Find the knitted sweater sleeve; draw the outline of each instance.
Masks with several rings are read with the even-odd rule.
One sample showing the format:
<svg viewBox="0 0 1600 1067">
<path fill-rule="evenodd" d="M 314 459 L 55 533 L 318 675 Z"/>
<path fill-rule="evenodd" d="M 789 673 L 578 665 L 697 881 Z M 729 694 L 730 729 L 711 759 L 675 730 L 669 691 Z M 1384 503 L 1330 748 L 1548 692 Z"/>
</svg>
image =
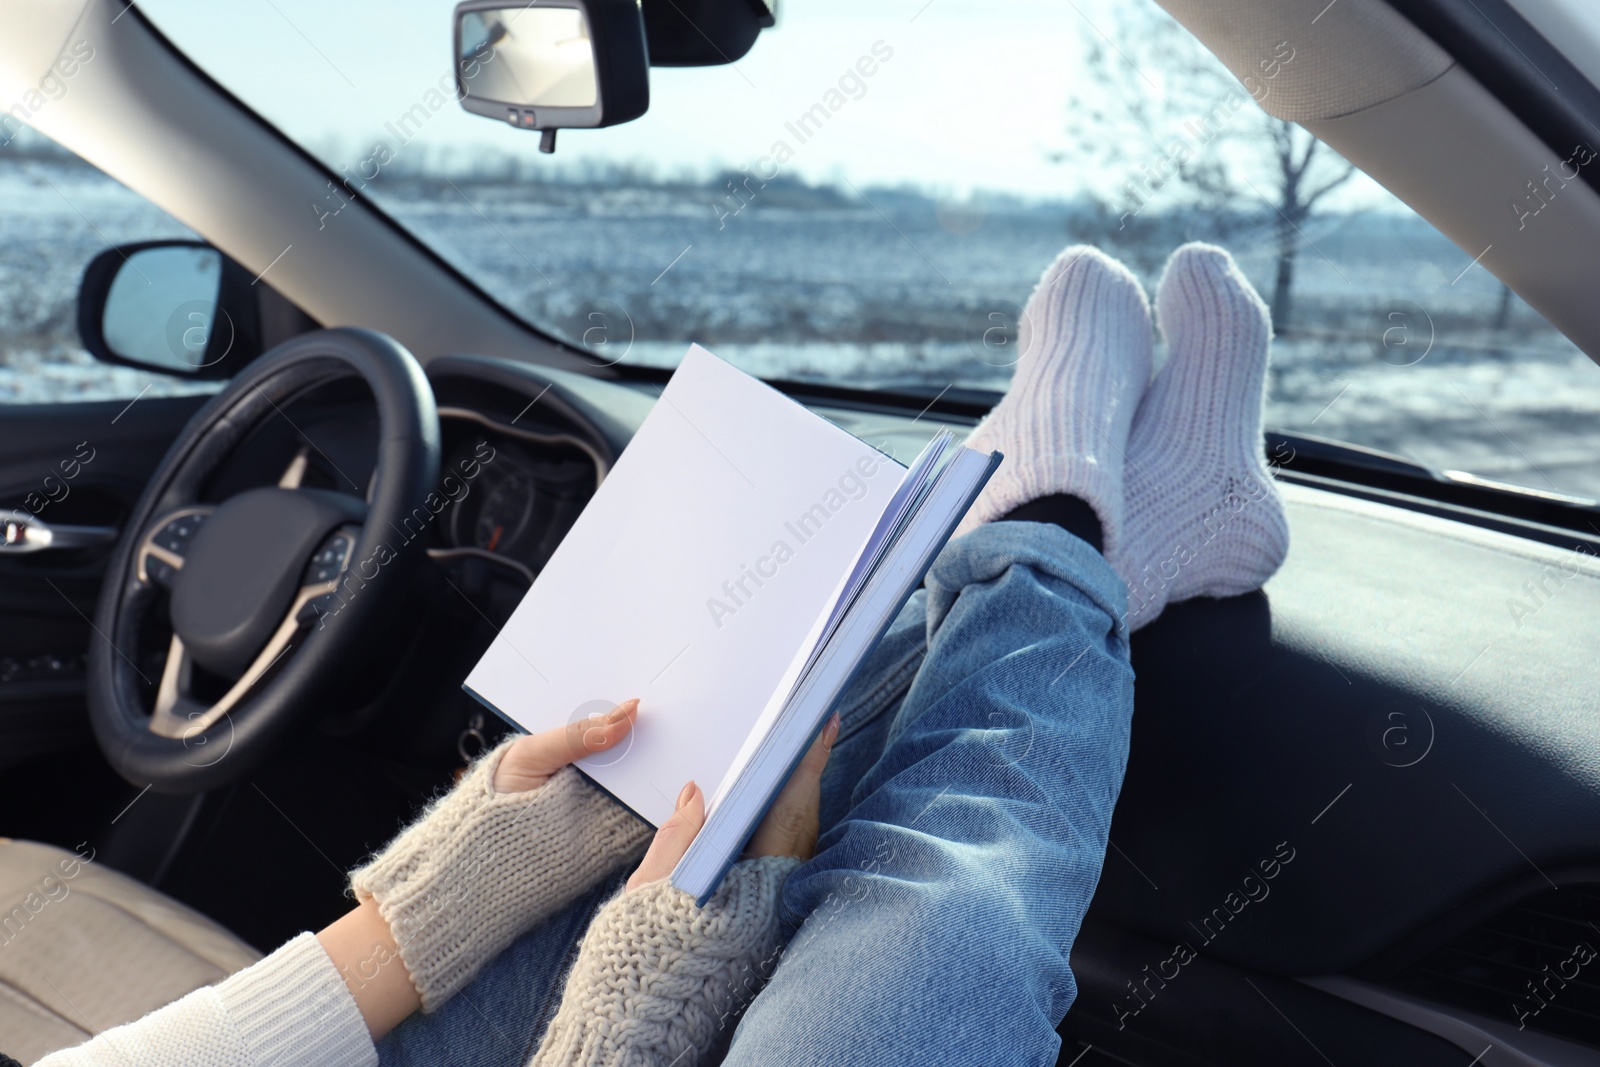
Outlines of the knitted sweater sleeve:
<svg viewBox="0 0 1600 1067">
<path fill-rule="evenodd" d="M 351 884 L 357 899 L 375 898 L 427 1012 L 434 1011 L 520 935 L 596 885 L 629 858 L 642 852 L 652 828 L 586 781 L 575 769 L 566 766 L 537 790 L 497 794 L 492 787 L 496 768 L 512 741 L 507 741 L 474 764 L 458 783 L 366 866 L 352 873 Z"/>
<path fill-rule="evenodd" d="M 528 1067 L 689 1067 L 713 1063 L 731 1036 L 733 1025 L 774 968 L 780 942 L 779 901 L 782 884 L 800 861 L 785 857 L 767 857 L 736 863 L 705 908 L 697 908 L 692 897 L 663 880 L 623 892 L 606 904 L 592 921 L 568 978 L 558 1011 Z"/>
<path fill-rule="evenodd" d="M 363 1018 L 344 980 L 314 935 L 304 933 L 265 958 L 214 986 L 203 987 L 134 1022 L 102 1032 L 84 1044 L 45 1056 L 35 1067 L 185 1067 L 196 1063 L 214 1067 L 259 1067 L 262 1063 L 283 1067 L 374 1067 L 379 1062 Z"/>
</svg>

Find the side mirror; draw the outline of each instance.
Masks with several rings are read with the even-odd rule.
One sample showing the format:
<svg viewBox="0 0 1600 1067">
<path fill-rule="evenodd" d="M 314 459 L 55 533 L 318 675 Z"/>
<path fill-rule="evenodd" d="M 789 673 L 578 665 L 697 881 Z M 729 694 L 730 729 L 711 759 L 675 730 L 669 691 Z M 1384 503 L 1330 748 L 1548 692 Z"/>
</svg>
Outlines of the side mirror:
<svg viewBox="0 0 1600 1067">
<path fill-rule="evenodd" d="M 508 122 L 518 128 L 542 131 L 540 151 L 553 152 L 557 128 L 599 128 L 637 119 L 649 107 L 648 56 L 638 0 L 542 0 L 517 5 L 507 0 L 465 0 L 455 8 L 454 54 L 458 98 L 466 111 Z"/>
<path fill-rule="evenodd" d="M 202 380 L 226 379 L 263 351 L 262 312 L 269 302 L 280 317 L 302 320 L 292 324 L 289 334 L 315 325 L 278 295 L 255 282 L 247 270 L 205 243 L 186 239 L 133 243 L 106 249 L 90 262 L 81 281 L 78 304 L 78 330 L 85 349 L 98 360 Z"/>
</svg>

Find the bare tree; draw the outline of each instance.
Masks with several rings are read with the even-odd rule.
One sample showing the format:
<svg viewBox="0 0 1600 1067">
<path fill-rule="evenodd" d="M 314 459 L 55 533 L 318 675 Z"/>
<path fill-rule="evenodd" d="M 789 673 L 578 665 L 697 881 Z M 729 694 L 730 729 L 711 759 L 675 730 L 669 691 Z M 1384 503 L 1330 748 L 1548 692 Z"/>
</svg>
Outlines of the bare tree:
<svg viewBox="0 0 1600 1067">
<path fill-rule="evenodd" d="M 1296 124 L 1276 119 L 1267 119 L 1277 165 L 1275 191 L 1277 259 L 1271 308 L 1273 320 L 1279 332 L 1284 332 L 1291 324 L 1294 272 L 1303 234 L 1302 227 L 1311 217 L 1317 203 L 1351 178 L 1356 171 L 1353 165 L 1339 158 L 1337 167 L 1319 168 L 1318 164 L 1337 154 Z"/>
<path fill-rule="evenodd" d="M 1120 4 L 1086 28 L 1085 65 L 1103 91 L 1093 99 L 1076 98 L 1070 102 L 1067 132 L 1075 149 L 1051 154 L 1058 162 L 1094 160 L 1120 175 L 1104 205 L 1116 214 L 1119 233 L 1139 224 L 1146 205 L 1160 197 L 1169 202 L 1151 213 L 1160 216 L 1184 209 L 1197 217 L 1196 235 L 1222 240 L 1257 237 L 1271 240 L 1277 261 L 1270 307 L 1278 333 L 1291 326 L 1296 262 L 1306 238 L 1305 227 L 1326 197 L 1353 177 L 1356 168 L 1296 124 L 1273 118 L 1257 106 L 1278 90 L 1273 81 L 1293 62 L 1294 42 L 1285 42 L 1260 58 L 1259 73 L 1242 83 L 1181 26 L 1150 3 Z M 1118 243 L 1140 243 L 1125 234 Z"/>
<path fill-rule="evenodd" d="M 1507 329 L 1510 323 L 1513 306 L 1513 293 L 1511 289 L 1501 282 L 1501 290 L 1496 312 L 1492 324 L 1492 328 L 1497 331 L 1503 331 Z"/>
</svg>

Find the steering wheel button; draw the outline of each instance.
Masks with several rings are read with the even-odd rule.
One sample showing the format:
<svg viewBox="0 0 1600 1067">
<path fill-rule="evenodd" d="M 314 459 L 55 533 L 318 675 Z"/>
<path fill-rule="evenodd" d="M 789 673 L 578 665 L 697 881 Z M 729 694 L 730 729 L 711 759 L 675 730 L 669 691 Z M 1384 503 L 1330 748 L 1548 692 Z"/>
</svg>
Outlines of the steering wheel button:
<svg viewBox="0 0 1600 1067">
<path fill-rule="evenodd" d="M 145 571 L 148 577 L 153 581 L 164 586 L 169 585 L 175 570 L 170 564 L 150 554 L 145 560 Z"/>
<path fill-rule="evenodd" d="M 336 595 L 329 593 L 312 599 L 302 606 L 296 616 L 296 622 L 301 624 L 314 623 L 321 617 L 330 613 Z"/>
<path fill-rule="evenodd" d="M 196 514 L 175 519 L 166 524 L 158 533 L 154 539 L 154 543 L 174 554 L 185 556 L 191 543 L 207 516 L 203 514 Z"/>
</svg>

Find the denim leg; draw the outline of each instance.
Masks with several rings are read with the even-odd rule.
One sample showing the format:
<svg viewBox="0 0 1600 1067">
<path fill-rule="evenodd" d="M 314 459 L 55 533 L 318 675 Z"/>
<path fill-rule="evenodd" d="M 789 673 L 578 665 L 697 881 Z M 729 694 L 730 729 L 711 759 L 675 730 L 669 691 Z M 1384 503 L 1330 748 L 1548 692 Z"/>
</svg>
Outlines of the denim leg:
<svg viewBox="0 0 1600 1067">
<path fill-rule="evenodd" d="M 918 590 L 903 608 L 840 699 L 837 708 L 842 723 L 822 779 L 819 825 L 824 832 L 844 818 L 854 801 L 854 789 L 883 752 L 897 710 L 923 662 L 927 646 L 926 591 Z"/>
<path fill-rule="evenodd" d="M 433 1014 L 414 1014 L 377 1043 L 380 1067 L 438 1067 L 444 1063 L 461 1067 L 526 1067 L 558 1006 L 566 976 L 575 960 L 586 929 L 601 906 L 621 889 L 631 869 L 614 875 L 517 940 Z"/>
<path fill-rule="evenodd" d="M 947 546 L 927 578 L 927 656 L 893 718 L 880 717 L 885 747 L 856 783 L 849 811 L 825 826 L 816 857 L 796 871 L 785 886 L 785 908 L 799 925 L 769 982 L 741 1021 L 725 1063 L 737 1067 L 782 1065 L 976 1063 L 1054 1064 L 1060 1045 L 1055 1030 L 1076 995 L 1067 957 L 1099 876 L 1112 812 L 1126 762 L 1133 692 L 1124 625 L 1126 590 L 1098 552 L 1055 526 L 1004 521 L 982 527 Z"/>
</svg>

